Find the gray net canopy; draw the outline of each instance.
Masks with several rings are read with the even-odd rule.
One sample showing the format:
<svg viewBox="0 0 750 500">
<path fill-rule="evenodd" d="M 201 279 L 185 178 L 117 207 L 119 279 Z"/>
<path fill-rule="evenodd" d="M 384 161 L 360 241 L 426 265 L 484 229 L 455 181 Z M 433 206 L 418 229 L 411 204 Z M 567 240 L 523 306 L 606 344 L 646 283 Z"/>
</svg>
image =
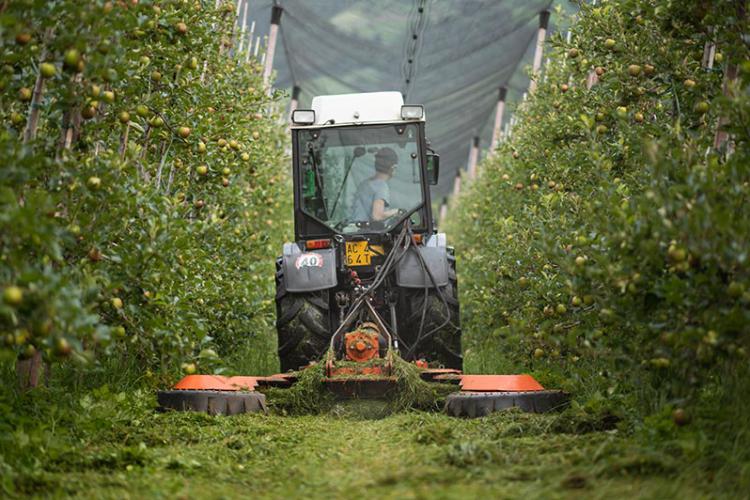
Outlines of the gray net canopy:
<svg viewBox="0 0 750 500">
<path fill-rule="evenodd" d="M 528 84 L 528 79 L 518 76 L 533 54 L 541 11 L 549 10 L 552 0 L 389 0 L 367 1 L 343 0 L 295 0 L 259 1 L 249 0 L 244 22 L 253 22 L 255 36 L 268 33 L 273 3 L 283 8 L 278 43 L 273 63 L 276 88 L 300 87 L 299 107 L 307 107 L 315 95 L 394 90 L 402 92 L 406 103 L 424 104 L 427 118 L 427 134 L 432 146 L 441 156 L 440 182 L 432 191 L 437 198 L 451 192 L 455 175 L 466 166 L 472 139 L 479 136 L 481 147 L 488 148 L 491 139 L 499 86 L 509 87 L 509 100 L 518 98 Z"/>
</svg>

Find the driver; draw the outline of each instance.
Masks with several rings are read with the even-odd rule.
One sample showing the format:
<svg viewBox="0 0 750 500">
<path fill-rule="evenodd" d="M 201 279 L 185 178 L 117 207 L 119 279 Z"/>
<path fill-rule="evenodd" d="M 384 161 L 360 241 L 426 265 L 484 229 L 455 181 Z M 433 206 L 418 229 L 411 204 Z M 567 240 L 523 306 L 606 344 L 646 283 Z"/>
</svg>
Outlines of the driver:
<svg viewBox="0 0 750 500">
<path fill-rule="evenodd" d="M 398 158 L 395 152 L 390 147 L 381 147 L 375 155 L 375 175 L 365 180 L 358 185 L 353 201 L 353 221 L 381 221 L 399 213 L 398 209 L 388 208 L 390 201 L 390 193 L 388 182 L 392 177 L 397 167 Z"/>
</svg>

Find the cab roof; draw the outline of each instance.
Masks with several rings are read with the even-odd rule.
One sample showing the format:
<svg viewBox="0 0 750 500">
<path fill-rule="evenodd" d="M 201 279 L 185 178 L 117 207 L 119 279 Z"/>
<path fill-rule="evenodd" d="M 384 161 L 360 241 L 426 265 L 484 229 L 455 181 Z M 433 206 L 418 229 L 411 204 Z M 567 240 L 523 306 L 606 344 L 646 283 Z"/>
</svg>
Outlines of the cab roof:
<svg viewBox="0 0 750 500">
<path fill-rule="evenodd" d="M 401 109 L 404 104 L 402 94 L 396 91 L 376 92 L 318 96 L 312 99 L 311 109 L 315 112 L 315 123 L 310 125 L 291 124 L 295 128 L 331 126 L 371 123 L 388 123 L 414 121 L 424 121 L 424 116 L 419 120 L 403 120 L 401 116 Z"/>
</svg>

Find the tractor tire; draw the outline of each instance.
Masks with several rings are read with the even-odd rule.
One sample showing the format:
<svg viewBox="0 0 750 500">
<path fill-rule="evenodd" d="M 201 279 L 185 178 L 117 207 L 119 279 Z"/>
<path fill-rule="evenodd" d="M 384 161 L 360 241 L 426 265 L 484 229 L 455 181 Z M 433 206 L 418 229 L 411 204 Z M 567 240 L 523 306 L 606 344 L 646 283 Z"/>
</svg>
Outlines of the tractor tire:
<svg viewBox="0 0 750 500">
<path fill-rule="evenodd" d="M 463 360 L 461 346 L 461 333 L 455 257 L 449 252 L 449 284 L 440 288 L 448 309 L 435 288 L 429 288 L 426 294 L 424 289 L 400 288 L 398 307 L 398 335 L 407 345 L 409 349 L 402 349 L 402 354 L 407 356 L 407 360 L 425 359 L 432 364 L 436 363 L 447 368 L 463 369 Z M 419 339 L 420 327 L 424 311 L 424 321 L 422 328 L 423 338 Z M 436 329 L 428 338 L 423 335 Z"/>
<path fill-rule="evenodd" d="M 278 353 L 282 372 L 297 370 L 315 361 L 319 361 L 328 349 L 331 335 L 330 306 L 330 295 L 328 290 L 316 292 L 302 293 L 287 292 L 284 283 L 283 272 L 278 270 L 276 279 L 277 287 L 276 303 L 277 317 Z"/>
</svg>

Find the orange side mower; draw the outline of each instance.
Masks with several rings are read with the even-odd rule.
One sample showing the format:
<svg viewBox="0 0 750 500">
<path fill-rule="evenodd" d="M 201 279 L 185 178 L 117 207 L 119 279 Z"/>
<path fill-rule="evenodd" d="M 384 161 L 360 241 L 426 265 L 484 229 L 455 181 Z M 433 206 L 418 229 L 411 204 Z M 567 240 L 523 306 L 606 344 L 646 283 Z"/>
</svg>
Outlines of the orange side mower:
<svg viewBox="0 0 750 500">
<path fill-rule="evenodd" d="M 425 112 L 421 105 L 405 105 L 399 91 L 315 97 L 311 109 L 295 111 L 292 116 L 292 133 L 295 241 L 285 244 L 275 267 L 278 350 L 282 374 L 265 377 L 225 377 L 210 375 L 189 375 L 171 390 L 159 392 L 158 401 L 163 408 L 225 414 L 266 411 L 264 387 L 293 387 L 303 370 L 323 370 L 320 382 L 338 398 L 387 398 L 400 384 L 396 363 L 411 363 L 425 382 L 456 384 L 456 391 L 446 396 L 445 411 L 451 415 L 473 417 L 512 407 L 535 412 L 550 411 L 567 402 L 564 392 L 546 390 L 529 375 L 463 375 L 456 260 L 445 234 L 437 232 L 433 223 L 430 186 L 438 183 L 439 158 L 425 137 Z"/>
</svg>

